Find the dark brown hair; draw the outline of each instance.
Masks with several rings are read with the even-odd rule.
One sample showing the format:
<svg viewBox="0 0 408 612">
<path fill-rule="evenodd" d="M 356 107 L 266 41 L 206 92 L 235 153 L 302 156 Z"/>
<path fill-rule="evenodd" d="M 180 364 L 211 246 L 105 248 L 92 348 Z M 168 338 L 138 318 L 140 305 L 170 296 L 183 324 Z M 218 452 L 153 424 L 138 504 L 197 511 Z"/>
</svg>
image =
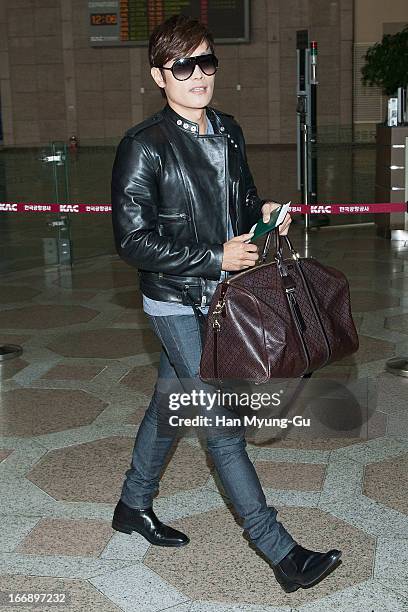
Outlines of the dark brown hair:
<svg viewBox="0 0 408 612">
<path fill-rule="evenodd" d="M 210 48 L 212 53 L 214 52 L 214 44 L 213 37 L 207 27 L 196 19 L 182 15 L 174 15 L 158 26 L 157 26 L 150 36 L 148 49 L 150 66 L 161 66 L 171 59 L 180 58 L 185 56 L 192 51 L 204 41 L 208 42 Z"/>
<path fill-rule="evenodd" d="M 204 24 L 196 19 L 182 15 L 174 15 L 156 27 L 150 36 L 148 49 L 149 61 L 151 67 L 159 67 L 164 65 L 167 61 L 178 58 L 184 57 L 190 53 L 205 40 L 208 44 L 212 53 L 214 53 L 214 43 L 213 36 Z M 161 88 L 162 95 L 166 97 L 164 90 Z M 161 71 L 164 79 L 164 71 Z"/>
</svg>

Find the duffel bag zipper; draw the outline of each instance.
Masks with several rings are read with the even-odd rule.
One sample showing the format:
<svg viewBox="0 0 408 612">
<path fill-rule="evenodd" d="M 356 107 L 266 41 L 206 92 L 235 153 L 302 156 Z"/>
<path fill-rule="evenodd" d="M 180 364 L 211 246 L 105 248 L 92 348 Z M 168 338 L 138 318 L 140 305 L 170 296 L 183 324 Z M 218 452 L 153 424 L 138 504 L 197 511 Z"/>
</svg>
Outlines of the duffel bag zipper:
<svg viewBox="0 0 408 612">
<path fill-rule="evenodd" d="M 300 262 L 298 262 L 298 270 L 303 283 L 304 287 L 309 299 L 312 309 L 321 329 L 322 334 L 326 345 L 327 351 L 327 357 L 325 363 L 319 367 L 324 367 L 328 362 L 330 358 L 332 353 L 329 340 L 317 306 L 316 305 L 311 291 L 307 280 L 302 269 Z"/>
<path fill-rule="evenodd" d="M 240 278 L 244 275 L 259 269 L 260 268 L 274 264 L 277 261 L 270 261 L 260 264 L 256 264 L 255 266 L 251 267 L 240 272 L 235 274 L 226 281 L 228 284 L 232 283 L 235 279 Z M 293 256 L 292 258 L 283 260 L 284 263 L 291 262 L 295 259 L 301 259 L 298 253 L 296 258 Z M 311 257 L 310 255 L 309 259 L 313 259 L 312 255 Z"/>
<path fill-rule="evenodd" d="M 305 341 L 304 340 L 303 333 L 305 326 L 303 318 L 301 314 L 300 309 L 294 294 L 294 289 L 286 289 L 285 292 L 287 296 L 288 302 L 292 315 L 295 324 L 305 357 L 307 365 L 303 375 L 307 372 L 310 366 L 310 358 Z"/>
</svg>

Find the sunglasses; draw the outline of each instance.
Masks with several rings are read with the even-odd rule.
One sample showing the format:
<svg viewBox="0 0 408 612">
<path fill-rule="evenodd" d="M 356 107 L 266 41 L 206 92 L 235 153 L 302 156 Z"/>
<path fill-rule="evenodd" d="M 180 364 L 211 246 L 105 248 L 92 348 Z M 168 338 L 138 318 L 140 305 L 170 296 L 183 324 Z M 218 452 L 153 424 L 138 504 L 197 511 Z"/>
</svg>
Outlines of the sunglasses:
<svg viewBox="0 0 408 612">
<path fill-rule="evenodd" d="M 215 74 L 218 66 L 218 60 L 216 56 L 212 54 L 201 55 L 178 59 L 174 63 L 170 69 L 163 66 L 157 66 L 158 68 L 171 71 L 175 79 L 181 81 L 189 79 L 192 75 L 195 69 L 195 66 L 198 65 L 204 74 L 208 76 Z"/>
</svg>

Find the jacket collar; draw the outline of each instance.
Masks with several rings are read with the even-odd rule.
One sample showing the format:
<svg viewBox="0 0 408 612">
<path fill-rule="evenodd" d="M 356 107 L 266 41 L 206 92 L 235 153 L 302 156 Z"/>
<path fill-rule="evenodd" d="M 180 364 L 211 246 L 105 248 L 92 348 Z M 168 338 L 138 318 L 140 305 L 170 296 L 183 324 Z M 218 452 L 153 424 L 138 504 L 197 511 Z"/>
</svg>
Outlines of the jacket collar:
<svg viewBox="0 0 408 612">
<path fill-rule="evenodd" d="M 181 130 L 197 136 L 199 135 L 199 125 L 192 121 L 181 116 L 173 110 L 169 104 L 166 104 L 163 110 L 164 116 L 177 126 Z M 206 107 L 207 115 L 213 126 L 215 134 L 223 134 L 225 130 L 224 126 L 222 126 L 220 118 L 211 107 Z"/>
</svg>

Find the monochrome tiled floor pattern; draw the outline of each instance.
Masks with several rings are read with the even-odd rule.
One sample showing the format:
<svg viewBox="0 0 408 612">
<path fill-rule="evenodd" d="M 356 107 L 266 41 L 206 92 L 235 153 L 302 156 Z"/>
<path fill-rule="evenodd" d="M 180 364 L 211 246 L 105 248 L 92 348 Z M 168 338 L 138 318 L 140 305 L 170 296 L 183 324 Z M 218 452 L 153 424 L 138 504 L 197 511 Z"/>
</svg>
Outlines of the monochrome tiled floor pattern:
<svg viewBox="0 0 408 612">
<path fill-rule="evenodd" d="M 190 435 L 179 441 L 164 473 L 154 507 L 160 519 L 189 534 L 191 544 L 180 549 L 153 547 L 137 534 L 125 535 L 112 531 L 110 521 L 130 458 L 134 437 L 154 386 L 160 347 L 142 311 L 136 271 L 110 255 L 80 262 L 69 268 L 47 267 L 4 274 L 0 279 L 0 343 L 22 344 L 23 355 L 0 366 L 1 415 L 0 460 L 0 592 L 67 592 L 68 602 L 64 607 L 42 606 L 40 610 L 157 612 L 164 610 L 179 612 L 398 612 L 408 611 L 408 381 L 385 372 L 385 359 L 408 352 L 408 243 L 384 241 L 370 228 L 324 229 L 310 234 L 309 249 L 317 258 L 344 271 L 349 278 L 354 316 L 360 339 L 359 352 L 314 374 L 319 384 L 345 383 L 355 390 L 361 380 L 367 393 L 367 415 L 355 414 L 352 403 L 345 401 L 340 411 L 331 414 L 328 406 L 313 406 L 314 414 L 320 414 L 321 428 L 313 437 L 293 430 L 280 437 L 267 432 L 248 431 L 248 452 L 259 474 L 268 502 L 278 508 L 278 517 L 301 544 L 320 551 L 333 547 L 343 549 L 343 562 L 337 570 L 315 587 L 286 595 L 276 583 L 270 566 L 247 541 L 209 459 L 196 437 Z M 301 255 L 304 251 L 302 235 L 294 227 L 293 240 Z M 6 610 L 39 610 L 38 606 L 10 606 Z"/>
</svg>

